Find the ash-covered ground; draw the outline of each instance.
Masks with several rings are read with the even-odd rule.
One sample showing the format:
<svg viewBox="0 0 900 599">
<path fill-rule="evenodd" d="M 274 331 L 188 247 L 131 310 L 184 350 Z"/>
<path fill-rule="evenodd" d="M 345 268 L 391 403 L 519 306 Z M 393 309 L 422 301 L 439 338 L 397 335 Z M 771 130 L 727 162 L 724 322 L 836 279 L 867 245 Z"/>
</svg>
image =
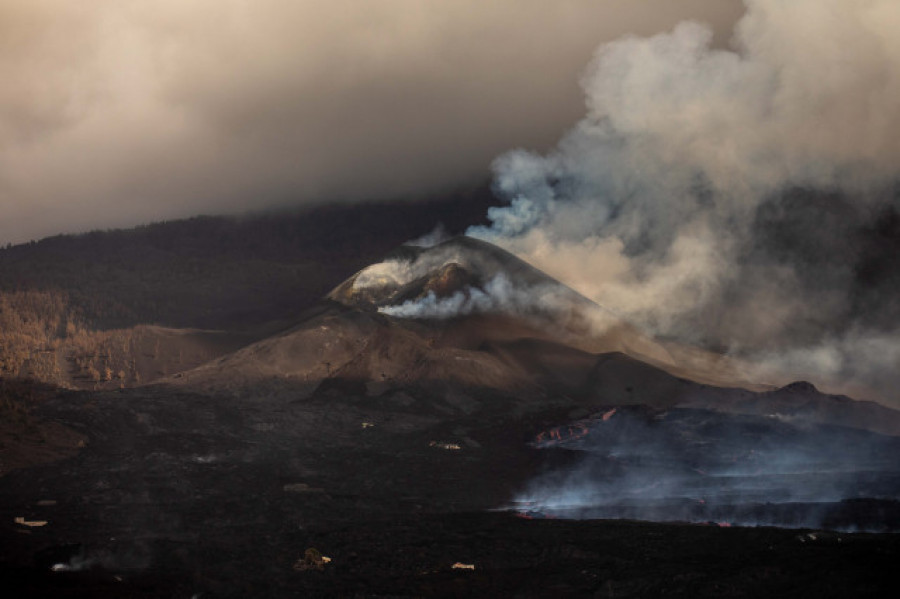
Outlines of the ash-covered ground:
<svg viewBox="0 0 900 599">
<path fill-rule="evenodd" d="M 430 249 L 407 249 L 351 278 L 282 331 L 192 369 L 144 387 L 32 393 L 30 411 L 3 407 L 21 423 L 3 429 L 1 458 L 30 455 L 33 459 L 0 465 L 0 567 L 6 587 L 25 597 L 354 597 L 490 596 L 703 597 L 882 597 L 899 591 L 892 569 L 900 553 L 900 482 L 895 468 L 900 414 L 878 404 L 822 393 L 806 382 L 777 388 L 745 382 L 736 366 L 720 356 L 654 340 L 514 257 L 486 243 L 458 238 Z"/>
<path fill-rule="evenodd" d="M 334 387 L 299 401 L 287 386 L 256 395 L 201 395 L 162 386 L 118 392 L 64 394 L 41 404 L 35 416 L 56 420 L 90 438 L 77 457 L 8 474 L 0 486 L 3 584 L 20 596 L 97 597 L 400 596 L 560 596 L 635 597 L 886 596 L 900 586 L 890 572 L 900 553 L 900 538 L 896 535 L 771 528 L 724 528 L 714 524 L 659 524 L 621 520 L 530 519 L 527 514 L 499 510 L 542 470 L 572 461 L 564 449 L 548 452 L 530 443 L 538 433 L 582 413 L 578 408 L 526 411 L 513 396 L 493 394 L 477 397 L 458 392 L 441 395 L 411 388 L 373 397 Z M 887 517 L 896 523 L 900 510 L 894 502 L 862 500 L 844 506 L 851 518 Z M 297 565 L 312 547 L 331 560 L 320 569 Z"/>
</svg>

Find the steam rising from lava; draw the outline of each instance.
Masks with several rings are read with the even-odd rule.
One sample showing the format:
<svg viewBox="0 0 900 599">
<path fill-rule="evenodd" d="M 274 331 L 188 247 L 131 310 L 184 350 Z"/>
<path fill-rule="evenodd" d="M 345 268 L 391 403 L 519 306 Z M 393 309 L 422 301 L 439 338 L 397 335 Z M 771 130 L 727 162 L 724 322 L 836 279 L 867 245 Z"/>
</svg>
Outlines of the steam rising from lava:
<svg viewBox="0 0 900 599">
<path fill-rule="evenodd" d="M 532 445 L 540 449 L 562 450 L 575 460 L 567 468 L 558 466 L 533 480 L 517 499 L 516 509 L 543 515 L 582 518 L 632 518 L 661 521 L 725 522 L 734 524 L 881 530 L 897 528 L 895 519 L 869 514 L 863 509 L 846 509 L 864 497 L 896 510 L 896 501 L 900 496 L 900 477 L 894 459 L 900 439 L 857 430 L 754 416 L 738 416 L 684 408 L 657 413 L 639 408 L 622 408 L 539 434 Z"/>
<path fill-rule="evenodd" d="M 773 375 L 784 363 L 825 385 L 855 378 L 881 391 L 880 399 L 892 399 L 900 350 L 896 293 L 900 278 L 877 258 L 886 250 L 870 241 L 887 226 L 887 243 L 896 245 L 898 197 L 895 187 L 900 159 L 900 48 L 895 33 L 900 23 L 900 4 L 890 0 L 746 0 L 747 12 L 737 25 L 731 51 L 711 48 L 712 29 L 694 22 L 681 23 L 672 32 L 648 38 L 629 37 L 601 46 L 582 78 L 588 112 L 548 156 L 517 149 L 494 162 L 496 189 L 510 204 L 490 210 L 491 226 L 471 229 L 468 234 L 499 244 L 601 304 L 660 334 L 732 350 L 762 362 L 761 374 Z M 875 346 L 882 360 L 870 361 Z"/>
</svg>

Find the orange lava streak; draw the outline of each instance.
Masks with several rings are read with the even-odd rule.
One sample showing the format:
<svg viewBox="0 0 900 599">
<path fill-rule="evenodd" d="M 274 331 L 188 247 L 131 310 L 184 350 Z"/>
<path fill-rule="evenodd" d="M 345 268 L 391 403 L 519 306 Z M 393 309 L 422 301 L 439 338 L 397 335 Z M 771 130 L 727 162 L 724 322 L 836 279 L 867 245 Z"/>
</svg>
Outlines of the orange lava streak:
<svg viewBox="0 0 900 599">
<path fill-rule="evenodd" d="M 587 423 L 578 422 L 567 426 L 556 427 L 540 433 L 535 438 L 535 443 L 546 446 L 549 445 L 555 445 L 562 442 L 578 439 L 587 435 L 590 429 Z"/>
</svg>

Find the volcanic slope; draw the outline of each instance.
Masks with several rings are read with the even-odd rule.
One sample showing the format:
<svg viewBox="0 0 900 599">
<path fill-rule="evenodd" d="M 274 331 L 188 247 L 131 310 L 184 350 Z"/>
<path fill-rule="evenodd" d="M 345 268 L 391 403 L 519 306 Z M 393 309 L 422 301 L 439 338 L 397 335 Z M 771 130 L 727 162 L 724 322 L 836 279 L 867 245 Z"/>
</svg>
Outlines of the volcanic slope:
<svg viewBox="0 0 900 599">
<path fill-rule="evenodd" d="M 796 384 L 781 388 L 753 383 L 742 377 L 739 364 L 707 351 L 654 340 L 617 316 L 511 254 L 486 242 L 464 236 L 430 247 L 402 246 L 379 262 L 361 270 L 334 289 L 291 328 L 169 380 L 208 392 L 230 392 L 237 395 L 284 394 L 299 398 L 334 391 L 369 397 L 394 395 L 416 389 L 447 398 L 472 397 L 487 391 L 517 396 L 519 409 L 527 411 L 558 405 L 596 409 L 604 406 L 645 405 L 662 408 L 681 405 L 739 413 L 806 418 L 813 422 L 838 423 L 890 434 L 900 433 L 900 414 L 876 404 L 819 393 L 811 384 Z M 477 402 L 448 400 L 452 409 L 471 410 Z"/>
<path fill-rule="evenodd" d="M 707 526 L 729 505 L 678 496 L 677 513 L 703 525 L 536 518 L 522 509 L 559 510 L 558 495 L 544 493 L 543 482 L 567 482 L 569 472 L 657 476 L 661 470 L 720 499 L 728 490 L 700 466 L 724 467 L 735 456 L 752 469 L 779 451 L 764 441 L 783 440 L 817 462 L 820 446 L 846 464 L 845 447 L 867 464 L 885 459 L 893 469 L 898 439 L 839 427 L 812 428 L 768 417 L 769 411 L 811 411 L 820 421 L 856 415 L 855 427 L 896 426 L 895 413 L 871 404 L 823 395 L 806 383 L 763 392 L 702 384 L 677 375 L 679 349 L 656 342 L 510 255 L 473 239 L 457 239 L 432 248 L 403 248 L 339 286 L 291 328 L 158 384 L 115 390 L 68 391 L 37 400 L 28 415 L 34 425 L 61 423 L 79 435 L 66 458 L 10 471 L 0 478 L 0 575 L 13 596 L 168 597 L 428 597 L 658 596 L 897 597 L 898 577 L 883 577 L 900 555 L 898 535 Z M 835 529 L 900 530 L 900 474 L 862 478 L 876 493 L 826 505 Z M 595 502 L 605 479 L 591 477 L 586 517 L 669 519 L 644 511 L 647 502 Z M 705 403 L 733 411 L 765 410 L 765 419 L 673 406 Z M 755 502 L 752 513 L 779 516 L 793 507 Z M 618 441 L 631 452 L 607 456 Z M 781 483 L 780 471 L 763 480 Z M 750 471 L 739 480 L 762 480 Z M 306 555 L 332 558 L 318 564 Z"/>
</svg>

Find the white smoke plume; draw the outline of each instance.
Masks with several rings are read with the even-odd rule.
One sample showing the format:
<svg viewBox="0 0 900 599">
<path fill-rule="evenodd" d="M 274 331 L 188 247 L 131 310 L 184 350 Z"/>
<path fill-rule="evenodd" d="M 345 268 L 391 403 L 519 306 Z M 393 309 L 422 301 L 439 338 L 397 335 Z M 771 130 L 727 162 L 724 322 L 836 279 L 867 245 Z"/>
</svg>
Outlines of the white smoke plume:
<svg viewBox="0 0 900 599">
<path fill-rule="evenodd" d="M 786 356 L 787 366 L 808 369 L 797 376 L 831 378 L 849 375 L 870 377 L 863 384 L 879 387 L 880 400 L 892 400 L 896 376 L 855 363 L 871 353 L 854 350 L 874 344 L 889 350 L 881 355 L 897 356 L 900 343 L 894 316 L 899 317 L 894 286 L 860 282 L 861 272 L 871 272 L 879 247 L 871 245 L 871 233 L 900 208 L 896 187 L 900 154 L 900 60 L 900 3 L 890 0 L 745 0 L 746 13 L 737 24 L 730 49 L 713 49 L 711 28 L 685 21 L 669 33 L 647 38 L 629 37 L 600 46 L 582 78 L 588 113 L 547 156 L 516 149 L 495 161 L 495 188 L 510 204 L 489 211 L 490 227 L 473 228 L 468 234 L 497 243 L 603 305 L 658 334 L 732 350 L 745 356 Z M 805 353 L 835 359 L 800 358 Z"/>
<path fill-rule="evenodd" d="M 468 286 L 445 297 L 438 297 L 433 291 L 429 291 L 424 298 L 409 300 L 397 305 L 380 306 L 379 312 L 395 317 L 406 318 L 426 318 L 447 319 L 469 314 L 498 313 L 524 315 L 555 313 L 565 309 L 572 304 L 571 294 L 562 286 L 517 286 L 503 273 L 499 273 L 480 287 Z M 607 314 L 606 324 L 612 320 Z"/>
<path fill-rule="evenodd" d="M 403 318 L 449 318 L 474 313 L 483 313 L 504 310 L 515 303 L 517 295 L 528 299 L 527 294 L 517 294 L 507 277 L 501 274 L 490 280 L 483 289 L 471 287 L 457 291 L 449 296 L 440 298 L 431 290 L 424 298 L 406 301 L 401 304 L 380 307 L 378 311 L 391 316 Z"/>
<path fill-rule="evenodd" d="M 450 265 L 456 265 L 476 275 L 477 282 L 464 285 L 447 295 L 438 295 L 432 289 L 422 296 L 396 303 L 386 303 L 379 306 L 378 311 L 387 315 L 400 318 L 446 319 L 472 314 L 501 313 L 529 317 L 538 325 L 547 320 L 565 322 L 575 318 L 583 325 L 590 326 L 595 333 L 600 333 L 619 320 L 614 314 L 597 306 L 555 281 L 529 281 L 509 275 L 497 264 L 491 264 L 490 258 L 477 252 L 470 252 L 452 243 L 444 246 L 420 253 L 414 257 L 398 257 L 371 265 L 357 274 L 352 283 L 354 290 L 380 293 L 384 301 L 391 301 L 394 293 L 410 283 L 439 271 Z"/>
<path fill-rule="evenodd" d="M 432 231 L 415 239 L 406 242 L 405 245 L 416 247 L 427 248 L 433 247 L 451 238 L 451 236 L 447 230 L 443 223 L 438 223 Z"/>
</svg>

